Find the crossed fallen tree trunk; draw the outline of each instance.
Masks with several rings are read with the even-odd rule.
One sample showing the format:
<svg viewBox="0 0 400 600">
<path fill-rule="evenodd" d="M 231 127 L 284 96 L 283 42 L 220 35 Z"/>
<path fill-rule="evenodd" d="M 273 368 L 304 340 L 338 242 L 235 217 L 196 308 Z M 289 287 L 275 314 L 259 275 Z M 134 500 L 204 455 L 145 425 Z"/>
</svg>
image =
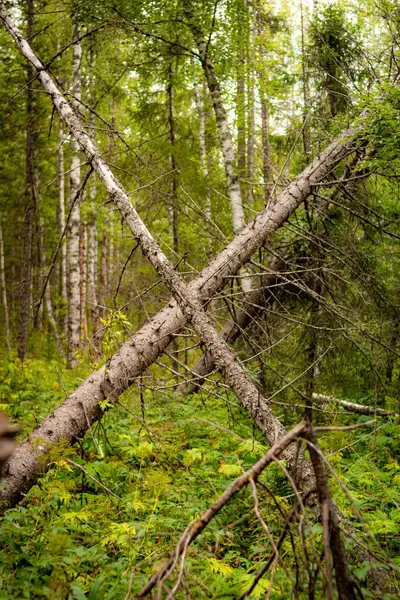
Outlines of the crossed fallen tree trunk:
<svg viewBox="0 0 400 600">
<path fill-rule="evenodd" d="M 271 443 L 286 433 L 284 428 L 275 417 L 237 360 L 212 325 L 201 306 L 223 287 L 229 277 L 236 274 L 268 236 L 281 226 L 310 193 L 313 185 L 318 183 L 346 156 L 354 151 L 354 137 L 361 132 L 361 127 L 348 129 L 329 146 L 277 199 L 274 205 L 264 211 L 229 244 L 199 276 L 188 285 L 184 283 L 158 247 L 129 201 L 127 194 L 85 131 L 68 102 L 57 88 L 41 62 L 33 52 L 28 43 L 14 26 L 4 7 L 4 3 L 0 2 L 0 17 L 24 56 L 29 61 L 60 115 L 65 121 L 118 208 L 124 220 L 140 244 L 144 253 L 167 284 L 175 298 L 134 336 L 108 361 L 106 366 L 94 373 L 22 443 L 8 464 L 5 479 L 6 485 L 0 495 L 0 502 L 6 507 L 16 504 L 35 482 L 40 473 L 45 469 L 44 458 L 49 452 L 53 444 L 65 439 L 72 443 L 86 432 L 93 422 L 100 418 L 102 413 L 98 403 L 106 397 L 115 402 L 118 397 L 165 349 L 172 336 L 186 321 L 190 321 L 228 383 Z M 300 471 L 305 485 L 309 486 L 313 475 L 305 462 Z M 295 460 L 294 452 L 285 459 L 293 468 Z"/>
</svg>

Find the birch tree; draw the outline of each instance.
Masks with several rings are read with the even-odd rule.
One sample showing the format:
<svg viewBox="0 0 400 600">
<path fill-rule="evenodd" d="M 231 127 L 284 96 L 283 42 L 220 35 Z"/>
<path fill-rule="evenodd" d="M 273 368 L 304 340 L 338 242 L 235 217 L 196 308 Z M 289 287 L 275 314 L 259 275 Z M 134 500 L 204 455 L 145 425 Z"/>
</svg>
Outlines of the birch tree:
<svg viewBox="0 0 400 600">
<path fill-rule="evenodd" d="M 69 189 L 69 215 L 67 260 L 68 264 L 68 368 L 76 367 L 77 362 L 76 352 L 80 344 L 80 293 L 79 250 L 80 206 L 80 186 L 81 182 L 80 171 L 79 145 L 73 136 L 70 143 L 71 151 L 70 184 Z M 79 111 L 80 107 L 79 101 L 81 94 L 81 68 L 82 52 L 81 45 L 78 40 L 73 46 L 72 71 L 71 85 L 74 110 Z M 74 25 L 72 36 L 75 41 L 79 36 L 79 27 Z"/>
</svg>

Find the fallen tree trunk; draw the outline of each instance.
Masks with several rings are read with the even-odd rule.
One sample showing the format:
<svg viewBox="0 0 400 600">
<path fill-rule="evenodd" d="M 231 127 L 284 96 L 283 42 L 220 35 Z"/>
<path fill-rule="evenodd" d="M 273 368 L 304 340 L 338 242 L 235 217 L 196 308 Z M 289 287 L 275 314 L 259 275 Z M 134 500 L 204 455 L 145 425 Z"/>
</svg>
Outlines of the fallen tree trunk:
<svg viewBox="0 0 400 600">
<path fill-rule="evenodd" d="M 378 415 L 384 417 L 395 416 L 399 416 L 395 413 L 382 408 L 367 405 L 363 405 L 339 399 L 335 397 L 323 394 L 317 393 L 313 393 L 312 397 L 314 401 L 324 404 L 334 403 L 342 407 L 347 411 L 358 414 L 367 415 Z"/>
<path fill-rule="evenodd" d="M 7 466 L 6 481 L 7 485 L 0 495 L 0 500 L 4 506 L 14 505 L 24 496 L 45 468 L 45 458 L 53 444 L 65 439 L 71 443 L 83 435 L 102 414 L 98 402 L 106 397 L 113 401 L 166 349 L 173 332 L 180 328 L 188 317 L 198 332 L 205 328 L 212 337 L 209 347 L 214 346 L 213 353 L 217 363 L 224 371 L 230 385 L 237 371 L 238 363 L 208 322 L 205 313 L 197 307 L 206 302 L 223 287 L 227 280 L 239 270 L 269 235 L 281 226 L 310 193 L 313 185 L 317 183 L 336 166 L 339 161 L 354 150 L 354 136 L 360 132 L 360 128 L 352 128 L 347 130 L 328 147 L 278 198 L 273 207 L 264 211 L 229 244 L 211 264 L 188 286 L 180 281 L 175 271 L 170 272 L 161 255 L 152 258 L 160 272 L 168 275 L 170 285 L 174 285 L 174 292 L 183 303 L 180 309 L 176 301 L 172 301 L 148 323 L 108 361 L 106 367 L 95 372 L 53 413 L 22 443 Z M 124 192 L 102 157 L 84 130 L 69 104 L 58 90 L 42 64 L 32 51 L 29 45 L 12 24 L 4 8 L 4 4 L 0 2 L 0 16 L 23 54 L 31 62 L 39 79 L 85 152 L 88 159 L 98 173 L 114 201 L 142 244 L 144 252 L 149 256 L 155 249 L 145 227 L 129 202 L 125 202 Z M 259 425 L 266 419 L 276 429 L 269 429 L 269 436 L 282 435 L 284 430 L 264 402 L 262 407 L 257 389 L 249 395 L 242 386 L 249 381 L 241 368 L 241 378 L 235 384 L 235 391 L 251 409 Z M 229 353 L 229 364 L 223 364 L 226 356 L 225 351 Z"/>
</svg>

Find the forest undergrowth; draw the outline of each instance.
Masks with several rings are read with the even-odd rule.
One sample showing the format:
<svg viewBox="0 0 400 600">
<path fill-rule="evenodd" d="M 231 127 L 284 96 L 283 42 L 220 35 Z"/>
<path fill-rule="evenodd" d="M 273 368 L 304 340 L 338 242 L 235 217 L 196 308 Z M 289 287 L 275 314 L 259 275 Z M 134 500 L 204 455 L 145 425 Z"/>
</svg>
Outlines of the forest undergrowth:
<svg viewBox="0 0 400 600">
<path fill-rule="evenodd" d="M 230 393 L 223 391 L 219 400 L 206 392 L 184 398 L 175 392 L 131 389 L 120 398 L 120 405 L 108 412 L 75 447 L 55 446 L 48 457 L 52 467 L 17 508 L 7 511 L 1 523 L 0 597 L 5 600 L 20 598 L 77 599 L 120 599 L 137 592 L 172 552 L 181 534 L 190 522 L 196 519 L 235 478 L 254 464 L 267 450 L 265 442 Z M 355 524 L 359 541 L 366 544 L 373 542 L 400 568 L 400 465 L 398 461 L 400 433 L 396 422 L 378 419 L 375 423 L 350 432 L 334 431 L 320 434 L 320 444 L 338 478 L 331 476 L 330 483 L 337 504 L 343 515 Z M 247 590 L 270 551 L 269 541 L 254 514 L 251 490 L 245 489 L 225 507 L 187 552 L 184 586 L 190 587 L 192 597 L 230 599 Z M 22 364 L 16 357 L 2 361 L 0 375 L 0 406 L 13 420 L 26 423 L 24 435 L 77 386 L 93 365 L 84 365 L 72 372 L 50 357 L 31 358 Z M 277 568 L 273 583 L 273 598 L 286 599 L 293 584 L 287 573 L 297 573 L 299 598 L 307 598 L 308 578 L 312 575 L 313 561 L 304 555 L 302 535 L 306 535 L 319 555 L 322 545 L 322 527 L 319 523 L 303 524 L 303 534 L 296 525 L 281 546 L 281 564 Z M 259 493 L 260 508 L 273 536 L 278 539 L 282 529 L 282 514 L 288 514 L 295 504 L 293 490 L 279 464 L 272 464 L 260 478 L 264 490 Z M 377 563 L 366 562 L 352 566 L 352 574 L 360 584 L 365 598 L 374 597 L 368 590 L 368 576 Z M 320 421 L 331 426 L 342 424 L 342 409 L 328 407 Z M 248 598 L 264 598 L 271 583 L 265 575 Z M 366 527 L 359 523 L 343 484 L 362 513 Z M 284 419 L 295 424 L 302 417 L 293 410 Z M 353 424 L 370 421 L 369 417 L 353 415 Z M 346 545 L 350 554 L 355 541 L 347 537 Z M 322 586 L 317 593 L 323 595 Z"/>
</svg>

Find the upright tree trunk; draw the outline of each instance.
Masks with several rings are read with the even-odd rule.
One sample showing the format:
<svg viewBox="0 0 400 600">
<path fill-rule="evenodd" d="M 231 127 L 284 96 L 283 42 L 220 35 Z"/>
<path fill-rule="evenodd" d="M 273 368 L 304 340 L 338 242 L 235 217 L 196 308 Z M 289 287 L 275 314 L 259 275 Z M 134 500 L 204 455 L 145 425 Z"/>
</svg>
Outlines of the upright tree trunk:
<svg viewBox="0 0 400 600">
<path fill-rule="evenodd" d="M 249 132 L 247 145 L 248 151 L 247 176 L 249 183 L 248 199 L 250 206 L 254 203 L 254 192 L 253 188 L 254 184 L 255 166 L 255 153 L 256 139 L 255 135 L 256 117 L 256 111 L 254 93 L 253 73 L 249 72 L 248 100 L 248 111 L 249 125 L 248 130 Z"/>
<path fill-rule="evenodd" d="M 86 287 L 87 283 L 87 268 L 86 257 L 87 235 L 87 231 L 86 224 L 81 220 L 79 232 L 79 260 L 80 282 L 80 328 L 81 346 L 84 346 L 87 338 L 86 302 L 87 291 Z"/>
<path fill-rule="evenodd" d="M 27 73 L 28 85 L 26 91 L 27 96 L 26 135 L 25 178 L 25 211 L 23 231 L 23 248 L 21 272 L 21 277 L 20 296 L 21 300 L 20 309 L 20 320 L 18 342 L 18 355 L 21 360 L 24 360 L 26 356 L 28 336 L 28 330 L 32 304 L 32 252 L 33 230 L 33 218 L 35 202 L 35 192 L 34 153 L 35 149 L 34 130 L 34 108 L 33 87 L 34 72 L 31 66 L 28 64 Z M 27 34 L 28 38 L 32 37 L 34 25 L 34 9 L 33 0 L 27 0 Z"/>
<path fill-rule="evenodd" d="M 116 267 L 114 261 L 115 257 L 114 230 L 114 223 L 112 212 L 106 222 L 107 224 L 106 228 L 107 238 L 107 256 L 106 260 L 107 262 L 106 267 L 107 271 L 106 276 L 106 296 L 111 296 L 113 292 L 113 282 L 115 269 Z M 111 109 L 111 124 L 112 132 L 109 143 L 109 159 L 112 160 L 115 143 L 114 142 L 114 133 L 116 128 L 117 97 L 114 94 Z"/>
<path fill-rule="evenodd" d="M 264 196 L 265 206 L 267 206 L 270 200 L 271 188 L 272 161 L 269 137 L 269 111 L 264 89 L 265 84 L 267 77 L 264 65 L 265 52 L 263 44 L 264 28 L 262 18 L 262 8 L 259 2 L 256 15 L 257 20 L 258 36 L 259 64 L 258 71 L 259 87 L 259 91 L 261 110 L 261 123 L 262 145 L 263 182 L 264 186 Z"/>
<path fill-rule="evenodd" d="M 194 67 L 194 60 L 192 60 L 192 65 L 194 76 L 194 93 L 196 106 L 199 118 L 199 139 L 200 157 L 205 189 L 205 215 L 207 219 L 211 219 L 211 200 L 208 183 L 208 166 L 207 161 L 206 138 L 205 130 L 206 120 L 205 113 Z"/>
<path fill-rule="evenodd" d="M 44 297 L 44 301 L 48 319 L 54 338 L 58 350 L 61 356 L 65 356 L 59 335 L 56 321 L 54 315 L 51 296 L 51 290 L 50 281 L 47 281 Z M 44 222 L 43 218 L 40 218 L 40 230 L 39 234 L 40 254 L 40 261 L 42 269 L 43 277 L 42 276 L 43 284 L 46 280 L 46 266 L 47 262 L 46 260 L 45 237 Z"/>
<path fill-rule="evenodd" d="M 65 227 L 66 220 L 65 213 L 65 191 L 64 158 L 64 128 L 62 119 L 60 117 L 58 128 L 57 163 L 58 187 L 58 208 L 57 212 L 58 230 L 58 235 L 62 237 Z M 65 314 L 62 320 L 62 329 L 63 333 L 67 334 L 68 324 L 68 317 L 67 308 L 68 304 L 67 285 L 67 241 L 65 235 L 61 242 L 59 267 L 60 279 L 60 286 L 61 296 L 65 310 Z"/>
<path fill-rule="evenodd" d="M 178 207 L 178 183 L 176 159 L 176 144 L 175 121 L 174 111 L 175 113 L 174 100 L 175 102 L 173 75 L 172 65 L 170 62 L 168 70 L 168 83 L 167 87 L 168 109 L 169 138 L 170 144 L 170 156 L 169 160 L 170 164 L 170 168 L 173 172 L 171 178 L 171 191 L 170 195 L 171 199 L 170 206 L 170 223 L 172 231 L 173 249 L 177 259 L 179 256 L 179 239 L 178 220 L 179 216 Z"/>
<path fill-rule="evenodd" d="M 67 362 L 68 368 L 74 368 L 77 363 L 76 353 L 80 343 L 80 321 L 79 248 L 80 204 L 79 192 L 81 179 L 80 174 L 80 168 L 79 145 L 72 135 L 71 142 L 70 200 L 69 212 L 70 216 L 68 231 L 68 326 L 68 349 Z M 77 113 L 80 107 L 79 102 L 81 91 L 81 64 L 82 52 L 80 42 L 76 42 L 73 47 L 72 76 L 71 84 L 73 97 L 72 103 Z M 79 26 L 73 25 L 73 41 L 79 37 Z"/>
<path fill-rule="evenodd" d="M 99 284 L 98 293 L 98 312 L 100 317 L 104 317 L 105 311 L 105 301 L 107 293 L 107 266 L 108 244 L 108 238 L 106 228 L 108 225 L 108 219 L 104 216 L 103 223 L 103 229 L 101 243 L 100 270 Z"/>
<path fill-rule="evenodd" d="M 305 52 L 306 52 L 306 46 L 308 42 L 308 26 L 307 17 L 304 13 L 304 8 L 302 0 L 300 1 L 301 21 L 301 38 L 302 60 L 303 98 L 303 114 L 302 118 L 303 120 L 302 135 L 304 152 L 307 162 L 310 160 L 310 131 L 309 118 L 310 103 L 309 82 L 309 78 Z"/>
<path fill-rule="evenodd" d="M 88 229 L 88 248 L 87 252 L 88 256 L 87 269 L 87 279 L 88 289 L 87 293 L 88 297 L 90 321 L 92 328 L 92 332 L 96 331 L 98 324 L 98 312 L 96 286 L 97 276 L 98 251 L 97 236 L 97 224 L 96 201 L 96 182 L 95 175 L 92 174 L 89 188 L 90 210 Z"/>
<path fill-rule="evenodd" d="M 35 173 L 35 189 L 36 193 L 34 210 L 35 220 L 35 236 L 37 243 L 37 254 L 36 277 L 32 277 L 32 297 L 33 295 L 33 289 L 43 289 L 45 278 L 45 267 L 42 261 L 43 257 L 42 250 L 43 243 L 42 234 L 43 228 L 42 228 L 39 210 L 39 185 L 37 173 Z M 39 298 L 38 305 L 34 313 L 34 326 L 38 327 L 39 331 L 43 332 L 44 314 L 44 304 Z M 33 268 L 35 265 L 34 259 L 32 262 Z M 32 302 L 32 307 L 34 306 Z"/>
<path fill-rule="evenodd" d="M 4 247 L 2 228 L 1 220 L 0 223 L 0 282 L 2 293 L 2 299 L 4 314 L 4 326 L 6 346 L 9 353 L 11 352 L 10 332 L 9 323 L 9 317 L 6 286 L 5 275 Z"/>
<path fill-rule="evenodd" d="M 238 58 L 237 85 L 236 104 L 237 136 L 237 167 L 239 182 L 242 182 L 246 175 L 246 114 L 245 91 L 245 74 L 246 64 L 244 54 L 244 49 L 239 41 Z"/>
<path fill-rule="evenodd" d="M 173 76 L 172 61 L 169 63 L 168 72 L 167 96 L 168 102 L 168 115 L 169 133 L 170 149 L 169 162 L 172 173 L 171 178 L 171 186 L 169 212 L 170 225 L 172 232 L 172 245 L 174 252 L 175 258 L 179 260 L 179 238 L 178 221 L 179 217 L 178 206 L 178 178 L 176 160 L 176 145 L 175 122 L 175 104 L 174 85 Z M 178 338 L 174 337 L 172 341 L 172 366 L 175 372 L 179 372 L 179 364 L 177 355 L 179 350 Z"/>
<path fill-rule="evenodd" d="M 92 174 L 89 185 L 89 192 L 90 212 L 88 224 L 88 246 L 87 253 L 88 257 L 87 266 L 87 294 L 89 306 L 89 316 L 93 334 L 98 330 L 99 312 L 97 302 L 96 284 L 97 280 L 98 256 L 97 227 L 96 194 L 96 175 Z M 95 140 L 95 129 L 94 114 L 90 110 L 89 121 L 89 133 L 93 143 Z M 94 73 L 95 59 L 94 49 L 90 48 L 89 65 L 91 73 Z M 95 81 L 93 76 L 91 83 L 92 93 L 90 101 L 93 109 L 95 104 Z"/>
</svg>

